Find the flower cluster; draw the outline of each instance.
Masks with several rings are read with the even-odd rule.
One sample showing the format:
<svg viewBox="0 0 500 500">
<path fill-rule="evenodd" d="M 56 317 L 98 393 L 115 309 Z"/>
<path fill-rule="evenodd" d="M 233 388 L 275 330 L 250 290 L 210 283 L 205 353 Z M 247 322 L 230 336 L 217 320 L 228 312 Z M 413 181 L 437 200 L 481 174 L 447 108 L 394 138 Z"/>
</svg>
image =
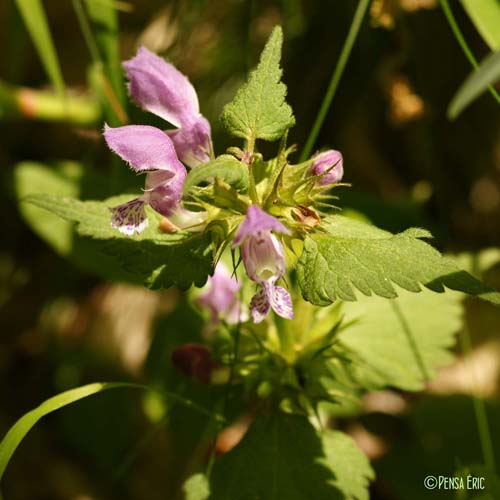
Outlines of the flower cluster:
<svg viewBox="0 0 500 500">
<path fill-rule="evenodd" d="M 166 120 L 179 128 L 165 132 L 153 126 L 130 125 L 114 128 L 105 126 L 104 137 L 109 147 L 139 173 L 147 171 L 144 194 L 122 205 L 112 208 L 112 225 L 126 235 L 139 234 L 148 224 L 144 207 L 149 204 L 155 211 L 167 217 L 176 215 L 179 210 L 182 197 L 182 190 L 187 171 L 181 161 L 190 167 L 206 162 L 212 149 L 210 126 L 206 118 L 200 114 L 197 94 L 188 79 L 173 66 L 142 46 L 135 57 L 123 64 L 129 81 L 129 91 L 132 98 L 140 107 Z"/>
<path fill-rule="evenodd" d="M 142 46 L 135 57 L 123 64 L 129 83 L 129 95 L 139 107 L 164 119 L 177 128 L 168 130 L 142 125 L 129 125 L 115 128 L 105 127 L 104 136 L 109 148 L 127 162 L 136 173 L 146 173 L 145 188 L 142 195 L 124 204 L 112 208 L 111 226 L 128 236 L 141 233 L 148 224 L 145 207 L 148 205 L 180 228 L 203 224 L 203 213 L 187 211 L 181 206 L 183 187 L 187 174 L 186 167 L 194 168 L 214 158 L 210 124 L 200 112 L 197 94 L 188 79 L 173 66 Z M 277 235 L 291 235 L 290 230 L 280 221 L 266 212 L 257 204 L 250 204 L 233 240 L 232 248 L 239 247 L 248 278 L 257 284 L 257 290 L 250 303 L 251 317 L 256 324 L 262 322 L 271 310 L 283 318 L 293 319 L 293 306 L 289 292 L 277 284 L 285 274 L 286 264 L 283 244 Z M 223 265 L 219 263 L 204 292 L 198 297 L 198 304 L 209 311 L 213 325 L 217 325 L 221 319 L 230 324 L 248 320 L 248 315 L 238 296 L 241 286 Z M 342 156 L 338 151 L 330 150 L 318 154 L 311 160 L 309 176 L 317 177 L 316 185 L 322 189 L 339 182 L 343 174 Z"/>
</svg>

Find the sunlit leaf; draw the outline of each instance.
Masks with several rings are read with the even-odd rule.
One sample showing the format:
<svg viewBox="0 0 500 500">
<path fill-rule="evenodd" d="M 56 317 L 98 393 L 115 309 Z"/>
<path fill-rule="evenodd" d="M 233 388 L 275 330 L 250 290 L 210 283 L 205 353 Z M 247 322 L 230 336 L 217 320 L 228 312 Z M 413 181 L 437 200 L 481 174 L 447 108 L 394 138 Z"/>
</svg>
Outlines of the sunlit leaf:
<svg viewBox="0 0 500 500">
<path fill-rule="evenodd" d="M 422 285 L 436 292 L 443 292 L 445 287 L 464 292 L 500 305 L 500 294 L 458 267 L 452 260 L 444 257 L 436 250 L 421 239 L 431 237 L 430 233 L 422 229 L 413 228 L 395 235 L 364 223 L 341 216 L 333 216 L 328 226 L 328 233 L 318 233 L 305 239 L 303 252 L 298 263 L 298 280 L 304 298 L 316 305 L 325 306 L 338 299 L 350 301 L 356 300 L 355 288 L 367 296 L 373 294 L 388 298 L 394 298 L 398 296 L 395 285 L 412 292 L 419 292 Z"/>
<path fill-rule="evenodd" d="M 370 388 L 387 386 L 397 387 L 406 390 L 421 390 L 426 382 L 436 375 L 436 368 L 446 365 L 454 359 L 450 349 L 455 345 L 455 336 L 461 328 L 463 311 L 461 304 L 462 295 L 453 291 L 440 295 L 425 290 L 417 294 L 401 291 L 398 298 L 391 300 L 375 297 L 362 297 L 356 302 L 346 302 L 342 309 L 345 315 L 345 321 L 351 325 L 339 334 L 338 339 L 359 357 L 359 362 L 351 366 L 357 380 L 366 387 Z"/>
<path fill-rule="evenodd" d="M 231 134 L 245 139 L 252 143 L 256 139 L 261 139 L 272 141 L 279 139 L 287 129 L 294 125 L 295 121 L 291 107 L 285 102 L 286 87 L 281 81 L 282 71 L 280 64 L 283 35 L 280 27 L 275 27 L 261 55 L 260 61 L 256 69 L 252 71 L 247 82 L 239 89 L 232 102 L 225 106 L 222 116 L 222 120 Z"/>
<path fill-rule="evenodd" d="M 500 2 L 497 0 L 460 0 L 463 6 L 472 21 L 483 38 L 492 50 L 496 50 L 500 49 Z"/>
</svg>

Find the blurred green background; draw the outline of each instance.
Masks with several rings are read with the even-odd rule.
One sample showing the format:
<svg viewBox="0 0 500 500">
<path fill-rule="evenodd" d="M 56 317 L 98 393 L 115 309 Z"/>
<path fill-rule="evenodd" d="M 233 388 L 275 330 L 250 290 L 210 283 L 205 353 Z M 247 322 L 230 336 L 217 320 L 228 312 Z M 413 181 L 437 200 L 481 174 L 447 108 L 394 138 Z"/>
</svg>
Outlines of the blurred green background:
<svg viewBox="0 0 500 500">
<path fill-rule="evenodd" d="M 63 74 L 68 100 L 77 102 L 73 115 L 64 114 L 14 1 L 0 2 L 0 230 L 0 434 L 7 430 L 18 417 L 54 393 L 89 381 L 127 379 L 171 388 L 187 384 L 198 400 L 210 400 L 207 390 L 177 375 L 169 364 L 169 352 L 177 342 L 199 339 L 200 321 L 175 291 L 154 292 L 109 278 L 128 278 L 72 238 L 68 227 L 41 212 L 20 207 L 18 197 L 41 188 L 98 199 L 130 189 L 136 191 L 141 183 L 107 152 L 101 134 L 104 121 L 161 124 L 126 101 L 115 69 L 103 81 L 82 32 L 74 7 L 80 2 L 49 0 L 43 2 Z M 500 232 L 500 108 L 487 93 L 452 123 L 446 117 L 446 107 L 470 68 L 440 8 L 434 0 L 373 0 L 316 146 L 331 147 L 343 152 L 345 178 L 353 187 L 341 190 L 339 206 L 359 210 L 379 226 L 396 232 L 411 226 L 427 226 L 436 236 L 436 246 L 445 252 L 463 253 L 463 263 L 498 288 Z M 198 0 L 115 2 L 118 26 L 94 19 L 90 26 L 102 50 L 102 37 L 111 52 L 99 54 L 102 61 L 131 58 L 140 43 L 165 56 L 190 77 L 198 92 L 202 111 L 212 124 L 216 153 L 222 153 L 230 143 L 217 117 L 254 64 L 274 24 L 282 24 L 285 35 L 283 59 L 284 79 L 297 121 L 289 142 L 303 146 L 316 116 L 357 6 L 352 0 L 210 1 Z M 179 499 L 179 485 L 200 452 L 208 421 L 179 407 L 165 408 L 161 402 L 125 391 L 98 396 L 48 418 L 31 433 L 8 468 L 3 489 L 4 500 Z M 481 366 L 478 381 L 472 388 L 463 381 L 471 378 L 461 362 L 443 372 L 426 394 L 415 396 L 388 391 L 367 402 L 365 414 L 337 422 L 350 432 L 373 460 L 379 477 L 372 487 L 372 499 L 427 499 L 420 483 L 427 474 L 447 474 L 482 461 L 470 394 L 486 396 L 494 446 L 499 449 L 500 314 L 489 305 L 470 303 L 465 311 L 474 344 L 471 366 Z M 459 2 L 451 4 L 469 46 L 480 60 L 489 50 Z M 456 498 L 452 492 L 440 492 L 440 498 Z M 41 107 L 47 89 L 50 100 Z"/>
</svg>

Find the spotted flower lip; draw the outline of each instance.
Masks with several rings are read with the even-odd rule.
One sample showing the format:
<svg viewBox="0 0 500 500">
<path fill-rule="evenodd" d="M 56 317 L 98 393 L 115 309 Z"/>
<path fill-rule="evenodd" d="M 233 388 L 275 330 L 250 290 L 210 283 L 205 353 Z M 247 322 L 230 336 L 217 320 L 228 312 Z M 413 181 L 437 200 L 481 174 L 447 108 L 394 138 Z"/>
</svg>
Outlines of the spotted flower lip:
<svg viewBox="0 0 500 500">
<path fill-rule="evenodd" d="M 275 284 L 282 277 L 286 269 L 286 264 L 283 245 L 271 231 L 290 234 L 289 230 L 275 218 L 265 212 L 258 205 L 253 205 L 248 208 L 246 216 L 239 228 L 233 243 L 233 247 L 241 245 L 241 255 L 247 274 L 251 280 L 259 284 L 260 288 L 251 300 L 251 311 L 253 322 L 258 323 L 264 320 L 271 308 L 280 316 L 289 319 L 293 318 L 293 307 L 290 294 L 283 288 Z"/>
<path fill-rule="evenodd" d="M 172 215 L 180 206 L 184 181 L 187 174 L 186 169 L 182 163 L 178 160 L 174 146 L 169 137 L 159 129 L 150 126 L 134 125 L 112 128 L 105 125 L 104 137 L 110 149 L 127 162 L 136 173 L 146 173 L 145 189 L 143 195 L 124 204 L 111 208 L 112 214 L 111 225 L 125 235 L 140 234 L 148 224 L 144 206 L 149 205 L 156 211 L 165 216 Z"/>
<path fill-rule="evenodd" d="M 340 182 L 343 176 L 343 158 L 340 152 L 332 149 L 320 153 L 314 158 L 313 167 L 314 175 L 321 176 L 318 181 L 320 186 L 326 186 Z"/>
<path fill-rule="evenodd" d="M 135 57 L 123 63 L 129 82 L 128 86 L 131 97 L 139 107 L 160 117 L 174 125 L 177 129 L 167 131 L 175 146 L 180 160 L 190 167 L 209 161 L 212 148 L 210 124 L 200 112 L 197 94 L 189 79 L 173 66 L 160 57 L 144 47 L 140 47 Z"/>
</svg>

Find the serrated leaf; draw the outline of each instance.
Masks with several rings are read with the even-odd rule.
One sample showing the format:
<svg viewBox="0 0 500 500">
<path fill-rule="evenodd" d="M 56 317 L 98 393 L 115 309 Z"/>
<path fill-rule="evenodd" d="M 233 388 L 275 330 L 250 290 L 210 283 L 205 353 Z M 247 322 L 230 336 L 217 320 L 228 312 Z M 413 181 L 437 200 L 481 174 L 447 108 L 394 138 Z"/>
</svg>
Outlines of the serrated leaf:
<svg viewBox="0 0 500 500">
<path fill-rule="evenodd" d="M 130 198 L 121 196 L 103 201 L 80 201 L 72 198 L 47 195 L 30 195 L 24 201 L 45 209 L 63 218 L 77 223 L 77 231 L 79 235 L 101 241 L 102 252 L 115 256 L 126 271 L 139 276 L 149 288 L 167 288 L 171 286 L 187 289 L 193 284 L 202 287 L 212 270 L 211 243 L 210 234 L 180 232 L 172 234 L 163 234 L 158 231 L 160 216 L 151 210 L 148 210 L 149 226 L 139 236 L 127 237 L 111 227 L 109 207 L 122 203 Z"/>
<path fill-rule="evenodd" d="M 351 325 L 340 333 L 337 339 L 359 358 L 359 362 L 350 366 L 354 376 L 364 387 L 373 389 L 385 386 L 397 387 L 404 390 L 422 390 L 426 381 L 434 377 L 436 368 L 446 365 L 454 359 L 450 351 L 455 343 L 455 336 L 461 327 L 463 311 L 461 304 L 462 294 L 452 292 L 437 295 L 430 291 L 425 290 L 418 294 L 400 291 L 397 299 L 389 301 L 381 298 L 372 298 L 360 297 L 359 301 L 346 303 L 342 306 L 346 321 Z"/>
<path fill-rule="evenodd" d="M 221 155 L 215 159 L 204 164 L 198 166 L 190 171 L 186 178 L 184 185 L 184 193 L 189 192 L 191 188 L 203 182 L 212 180 L 216 178 L 222 180 L 236 189 L 242 190 L 246 190 L 248 186 L 248 167 L 231 155 Z"/>
<path fill-rule="evenodd" d="M 449 105 L 447 113 L 450 119 L 454 119 L 458 117 L 462 111 L 491 86 L 495 84 L 500 78 L 500 51 L 490 53 L 482 62 L 477 69 L 472 71 L 457 91 Z"/>
<path fill-rule="evenodd" d="M 360 500 L 368 499 L 367 482 L 373 478 L 373 473 L 367 460 L 347 436 L 340 432 L 327 431 L 320 435 L 304 417 L 280 413 L 267 416 L 257 416 L 241 442 L 230 452 L 219 460 L 214 467 L 210 483 L 211 491 L 209 500 L 248 500 L 252 499 L 281 500 L 302 500 L 306 499 L 325 500 L 345 499 Z"/>
<path fill-rule="evenodd" d="M 281 51 L 283 36 L 281 28 L 277 26 L 273 31 L 261 55 L 260 61 L 256 69 L 251 72 L 248 80 L 237 92 L 232 102 L 226 105 L 223 111 L 222 120 L 229 132 L 234 135 L 252 142 L 256 139 L 262 139 L 270 141 L 274 141 L 280 138 L 286 130 L 294 125 L 295 121 L 291 107 L 285 102 L 286 92 L 286 87 L 281 81 L 282 71 L 280 67 Z"/>
<path fill-rule="evenodd" d="M 329 430 L 322 433 L 323 450 L 325 454 L 325 458 L 319 461 L 334 471 L 335 477 L 333 483 L 337 489 L 341 491 L 344 499 L 361 500 L 369 500 L 369 482 L 374 479 L 375 475 L 367 458 L 357 446 L 350 436 L 342 432 Z"/>
<path fill-rule="evenodd" d="M 463 6 L 476 28 L 486 42 L 492 50 L 496 50 L 500 49 L 500 2 L 497 0 L 460 0 Z"/>
<path fill-rule="evenodd" d="M 422 229 L 413 228 L 395 235 L 358 221 L 354 221 L 342 216 L 334 216 L 328 226 L 329 234 L 316 234 L 305 239 L 303 252 L 299 260 L 297 269 L 299 286 L 305 299 L 319 306 L 325 306 L 338 299 L 350 301 L 356 300 L 355 288 L 367 296 L 373 294 L 388 298 L 398 297 L 394 284 L 408 291 L 419 292 L 422 285 L 436 292 L 443 292 L 446 287 L 473 295 L 500 305 L 500 294 L 458 267 L 452 260 L 444 257 L 436 250 L 420 239 L 431 237 L 430 233 Z"/>
</svg>

